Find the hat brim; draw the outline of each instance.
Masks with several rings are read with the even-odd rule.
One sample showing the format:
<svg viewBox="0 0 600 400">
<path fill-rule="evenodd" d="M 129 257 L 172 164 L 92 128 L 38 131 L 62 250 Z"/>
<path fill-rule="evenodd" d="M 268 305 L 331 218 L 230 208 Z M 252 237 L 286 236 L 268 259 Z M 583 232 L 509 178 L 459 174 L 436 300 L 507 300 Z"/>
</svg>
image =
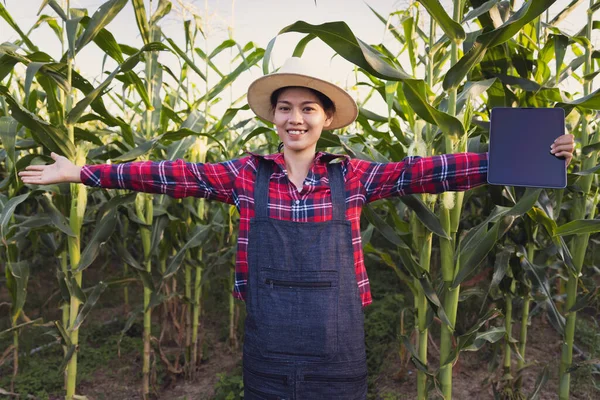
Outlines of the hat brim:
<svg viewBox="0 0 600 400">
<path fill-rule="evenodd" d="M 335 111 L 332 122 L 325 130 L 331 130 L 341 128 L 349 125 L 354 122 L 358 115 L 358 109 L 356 104 L 352 97 L 344 90 L 336 85 L 326 81 L 306 75 L 290 73 L 274 73 L 257 79 L 249 87 L 247 96 L 249 105 L 255 114 L 261 118 L 268 121 L 273 122 L 273 112 L 270 100 L 272 93 L 280 88 L 294 86 L 310 88 L 319 91 L 329 98 L 335 104 Z"/>
</svg>

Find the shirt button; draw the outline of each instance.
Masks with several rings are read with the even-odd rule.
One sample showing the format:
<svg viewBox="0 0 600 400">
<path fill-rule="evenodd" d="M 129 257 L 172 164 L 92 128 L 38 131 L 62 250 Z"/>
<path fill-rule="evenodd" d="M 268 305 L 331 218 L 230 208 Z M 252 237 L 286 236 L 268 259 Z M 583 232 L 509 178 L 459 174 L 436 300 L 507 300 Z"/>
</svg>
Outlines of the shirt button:
<svg viewBox="0 0 600 400">
<path fill-rule="evenodd" d="M 295 204 L 297 205 L 301 202 L 299 200 L 295 200 Z"/>
</svg>

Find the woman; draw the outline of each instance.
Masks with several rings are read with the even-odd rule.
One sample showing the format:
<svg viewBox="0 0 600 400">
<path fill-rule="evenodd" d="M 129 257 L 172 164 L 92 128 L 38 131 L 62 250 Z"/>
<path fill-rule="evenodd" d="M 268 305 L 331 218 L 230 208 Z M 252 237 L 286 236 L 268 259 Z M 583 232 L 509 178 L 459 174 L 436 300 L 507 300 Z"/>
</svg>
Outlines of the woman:
<svg viewBox="0 0 600 400">
<path fill-rule="evenodd" d="M 61 182 L 82 182 L 87 185 L 167 194 L 174 197 L 195 196 L 235 204 L 240 212 L 240 220 L 234 296 L 246 301 L 247 313 L 244 346 L 244 385 L 245 399 L 366 399 L 367 378 L 362 307 L 371 303 L 370 289 L 364 265 L 359 225 L 361 208 L 367 203 L 382 198 L 413 193 L 467 190 L 486 182 L 487 154 L 468 153 L 421 158 L 409 157 L 398 163 L 377 163 L 314 151 L 322 130 L 341 128 L 351 124 L 359 114 L 355 101 L 342 89 L 314 76 L 300 58 L 291 58 L 278 72 L 258 79 L 248 89 L 248 104 L 258 116 L 274 123 L 283 146 L 283 153 L 263 156 L 252 154 L 243 158 L 214 164 L 194 164 L 181 161 L 145 162 L 77 167 L 64 158 L 53 154 L 54 164 L 45 166 L 29 166 L 20 175 L 25 183 L 42 184 Z M 570 162 L 574 146 L 573 135 L 563 135 L 556 140 L 552 152 Z"/>
</svg>

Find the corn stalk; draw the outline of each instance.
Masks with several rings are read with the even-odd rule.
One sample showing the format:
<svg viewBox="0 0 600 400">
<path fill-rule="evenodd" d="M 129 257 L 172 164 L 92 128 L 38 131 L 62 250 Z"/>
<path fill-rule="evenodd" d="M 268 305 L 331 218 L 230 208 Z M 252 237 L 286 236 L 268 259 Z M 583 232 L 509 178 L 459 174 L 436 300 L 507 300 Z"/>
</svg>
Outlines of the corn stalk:
<svg viewBox="0 0 600 400">
<path fill-rule="evenodd" d="M 589 232 L 574 237 L 570 247 L 573 257 L 574 271 L 569 270 L 567 285 L 567 298 L 564 311 L 566 315 L 565 335 L 562 348 L 559 376 L 559 400 L 568 400 L 570 390 L 570 374 L 568 370 L 572 364 L 574 338 L 575 334 L 576 311 L 571 311 L 577 300 L 578 281 L 582 270 L 589 239 Z M 580 220 L 586 218 L 586 207 L 592 182 L 593 175 L 581 177 L 580 184 L 582 193 L 576 193 L 572 215 L 572 220 Z M 585 112 L 581 118 L 579 142 L 583 148 L 590 143 L 590 117 Z M 586 37 L 590 44 L 592 39 L 594 2 L 590 0 L 587 16 Z M 591 44 L 585 48 L 585 59 L 584 72 L 586 76 L 592 73 L 593 68 Z M 583 160 L 581 169 L 586 170 L 595 166 L 597 161 L 597 152 L 592 152 L 588 157 L 582 156 Z M 586 80 L 583 87 L 584 97 L 590 95 L 592 88 L 592 80 Z M 598 140 L 598 126 L 593 137 L 592 144 Z M 594 211 L 587 217 L 593 219 Z"/>
<path fill-rule="evenodd" d="M 442 392 L 446 400 L 450 400 L 452 396 L 452 363 L 448 362 L 452 351 L 452 344 L 454 331 L 453 327 L 456 321 L 460 286 L 452 288 L 452 283 L 460 268 L 458 259 L 454 265 L 454 255 L 456 243 L 456 234 L 460 220 L 462 206 L 463 192 L 453 194 L 444 192 L 442 199 L 440 221 L 444 230 L 450 235 L 451 239 L 440 238 L 441 266 L 445 289 L 444 298 L 444 309 L 452 327 L 442 322 L 440 340 L 440 367 L 439 378 Z M 448 114 L 452 116 L 456 115 L 456 107 L 457 91 L 455 87 L 448 92 Z M 457 63 L 459 40 L 452 40 L 451 44 L 450 69 Z M 453 20 L 458 21 L 462 20 L 463 4 L 462 0 L 454 1 Z M 446 153 L 464 150 L 455 148 L 451 137 L 445 135 Z"/>
</svg>

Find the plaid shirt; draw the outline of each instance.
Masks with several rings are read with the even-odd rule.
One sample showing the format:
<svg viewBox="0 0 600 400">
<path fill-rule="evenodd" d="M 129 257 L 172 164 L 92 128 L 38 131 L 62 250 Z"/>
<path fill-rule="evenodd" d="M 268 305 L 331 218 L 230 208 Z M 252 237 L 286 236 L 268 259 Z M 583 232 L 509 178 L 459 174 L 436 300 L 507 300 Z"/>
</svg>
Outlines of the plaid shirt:
<svg viewBox="0 0 600 400">
<path fill-rule="evenodd" d="M 378 163 L 320 152 L 316 156 L 300 191 L 288 179 L 283 154 L 275 154 L 264 156 L 251 154 L 242 158 L 218 163 L 189 163 L 184 161 L 136 162 L 113 165 L 85 165 L 81 171 L 81 180 L 85 185 L 106 188 L 122 188 L 145 192 L 166 194 L 176 198 L 191 196 L 221 201 L 236 206 L 240 214 L 240 220 L 233 295 L 239 299 L 245 299 L 248 270 L 247 252 L 250 220 L 254 217 L 254 188 L 259 157 L 274 161 L 270 182 L 268 212 L 270 218 L 299 222 L 322 222 L 332 219 L 332 208 L 326 164 L 333 159 L 341 158 L 346 190 L 346 219 L 351 222 L 356 276 L 363 307 L 373 302 L 363 256 L 360 229 L 360 216 L 363 205 L 382 198 L 418 193 L 438 193 L 446 191 L 463 191 L 486 183 L 488 160 L 487 154 L 464 153 L 426 157 L 408 157 L 400 162 Z"/>
</svg>

